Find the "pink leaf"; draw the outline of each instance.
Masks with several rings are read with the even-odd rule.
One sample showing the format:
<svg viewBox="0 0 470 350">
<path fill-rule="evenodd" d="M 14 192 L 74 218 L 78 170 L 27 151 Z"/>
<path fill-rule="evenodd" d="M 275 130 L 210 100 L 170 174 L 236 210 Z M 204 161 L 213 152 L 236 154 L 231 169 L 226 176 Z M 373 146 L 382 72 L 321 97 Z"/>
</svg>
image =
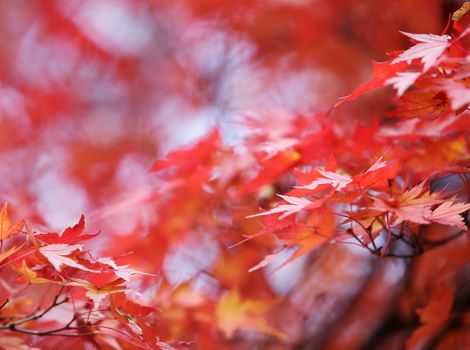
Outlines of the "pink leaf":
<svg viewBox="0 0 470 350">
<path fill-rule="evenodd" d="M 248 216 L 246 217 L 248 218 L 275 214 L 282 213 L 284 214 L 279 217 L 279 221 L 280 220 L 288 216 L 296 213 L 315 203 L 305 198 L 293 197 L 294 196 L 277 195 L 290 204 L 283 204 L 276 207 L 268 211 Z"/>
<path fill-rule="evenodd" d="M 405 91 L 411 86 L 412 86 L 421 74 L 420 72 L 398 72 L 396 76 L 386 80 L 385 85 L 390 85 L 394 86 L 392 87 L 397 90 L 397 94 L 398 96 L 402 96 Z"/>
<path fill-rule="evenodd" d="M 353 180 L 349 176 L 341 175 L 335 172 L 324 171 L 317 169 L 317 170 L 323 177 L 318 178 L 316 179 L 308 185 L 295 187 L 300 189 L 315 190 L 318 186 L 323 185 L 329 185 L 333 187 L 338 191 L 339 191 L 348 185 Z"/>
<path fill-rule="evenodd" d="M 67 256 L 71 254 L 76 250 L 80 250 L 81 246 L 77 245 L 57 244 L 53 244 L 39 248 L 39 252 L 50 262 L 57 271 L 61 272 L 61 266 L 64 265 L 91 272 L 96 272 L 78 263 L 70 257 Z"/>
<path fill-rule="evenodd" d="M 419 43 L 405 51 L 392 61 L 392 63 L 396 63 L 404 61 L 411 63 L 413 59 L 421 59 L 421 61 L 424 65 L 423 71 L 426 71 L 436 64 L 437 61 L 444 52 L 449 47 L 450 41 L 450 37 L 446 35 L 441 36 L 432 34 L 416 34 L 404 32 L 400 32 Z"/>
<path fill-rule="evenodd" d="M 379 169 L 383 168 L 387 166 L 387 162 L 386 161 L 382 161 L 383 158 L 381 157 L 364 173 L 368 173 L 373 172 Z"/>
<path fill-rule="evenodd" d="M 432 214 L 426 217 L 427 220 L 445 225 L 454 226 L 460 228 L 458 229 L 466 230 L 467 228 L 463 221 L 463 218 L 460 214 L 470 209 L 470 204 L 458 203 L 453 204 L 452 200 L 441 204 L 435 209 L 432 212 Z"/>
</svg>

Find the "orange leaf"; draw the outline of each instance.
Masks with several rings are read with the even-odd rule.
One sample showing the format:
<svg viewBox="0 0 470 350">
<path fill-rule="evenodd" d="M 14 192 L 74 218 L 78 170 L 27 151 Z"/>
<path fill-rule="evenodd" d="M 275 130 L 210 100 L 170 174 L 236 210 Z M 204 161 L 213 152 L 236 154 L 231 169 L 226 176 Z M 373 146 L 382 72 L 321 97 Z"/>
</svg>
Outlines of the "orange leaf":
<svg viewBox="0 0 470 350">
<path fill-rule="evenodd" d="M 29 283 L 35 284 L 48 283 L 55 282 L 44 278 L 37 277 L 37 273 L 28 267 L 25 260 L 23 260 L 22 263 L 21 267 L 16 270 L 23 275 Z"/>
<path fill-rule="evenodd" d="M 400 104 L 398 108 L 388 114 L 388 115 L 398 117 L 409 118 L 418 117 L 424 119 L 431 120 L 437 118 L 450 109 L 450 103 L 448 97 L 444 92 L 426 91 L 411 91 L 413 92 L 408 92 L 403 95 L 400 100 Z"/>
<path fill-rule="evenodd" d="M 86 280 L 73 278 L 72 282 L 68 282 L 67 285 L 75 286 L 80 287 L 87 289 L 86 297 L 87 296 L 93 301 L 95 308 L 98 308 L 102 300 L 108 295 L 115 293 L 124 291 L 127 287 L 121 283 L 127 282 L 124 279 L 120 278 L 117 279 L 100 287 L 97 286 Z"/>
<path fill-rule="evenodd" d="M 264 300 L 250 299 L 242 299 L 237 290 L 232 290 L 225 295 L 219 302 L 216 312 L 218 326 L 227 337 L 232 337 L 237 329 L 251 329 L 259 332 L 273 335 L 284 339 L 286 336 L 283 332 L 269 325 L 266 320 L 265 315 L 270 308 L 279 301 L 275 299 Z"/>
<path fill-rule="evenodd" d="M 24 224 L 24 220 L 22 220 L 14 224 L 11 222 L 8 216 L 7 211 L 7 203 L 5 202 L 0 212 L 0 241 L 4 240 L 11 236 L 16 234 L 23 228 Z"/>
<path fill-rule="evenodd" d="M 0 254 L 0 263 L 6 259 L 20 249 L 23 246 L 19 246 L 17 247 L 13 247 L 11 248 L 7 251 Z"/>
</svg>

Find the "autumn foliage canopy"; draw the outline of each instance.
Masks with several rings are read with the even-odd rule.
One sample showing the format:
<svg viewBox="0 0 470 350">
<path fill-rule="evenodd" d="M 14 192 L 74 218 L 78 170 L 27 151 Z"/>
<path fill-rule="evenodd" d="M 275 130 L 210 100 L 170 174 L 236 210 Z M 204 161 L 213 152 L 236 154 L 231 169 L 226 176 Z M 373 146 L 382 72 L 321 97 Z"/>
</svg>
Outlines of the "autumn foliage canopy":
<svg viewBox="0 0 470 350">
<path fill-rule="evenodd" d="M 0 26 L 0 140 L 2 207 L 0 214 L 0 349 L 123 349 L 470 349 L 470 41 L 470 4 L 457 1 L 220 1 L 38 1 L 0 3 L 5 19 Z"/>
</svg>

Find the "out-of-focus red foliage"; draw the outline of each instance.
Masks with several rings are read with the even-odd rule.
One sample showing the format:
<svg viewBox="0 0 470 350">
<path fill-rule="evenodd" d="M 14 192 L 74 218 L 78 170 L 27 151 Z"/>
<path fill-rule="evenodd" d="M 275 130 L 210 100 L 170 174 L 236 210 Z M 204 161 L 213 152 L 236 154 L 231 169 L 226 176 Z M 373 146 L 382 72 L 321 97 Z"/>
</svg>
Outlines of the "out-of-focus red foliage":
<svg viewBox="0 0 470 350">
<path fill-rule="evenodd" d="M 470 301 L 468 224 L 469 198 L 470 13 L 463 1 L 265 0 L 134 1 L 130 0 L 32 1 L 1 1 L 0 46 L 0 190 L 3 207 L 0 213 L 0 349 L 249 349 L 448 349 L 469 347 Z"/>
</svg>

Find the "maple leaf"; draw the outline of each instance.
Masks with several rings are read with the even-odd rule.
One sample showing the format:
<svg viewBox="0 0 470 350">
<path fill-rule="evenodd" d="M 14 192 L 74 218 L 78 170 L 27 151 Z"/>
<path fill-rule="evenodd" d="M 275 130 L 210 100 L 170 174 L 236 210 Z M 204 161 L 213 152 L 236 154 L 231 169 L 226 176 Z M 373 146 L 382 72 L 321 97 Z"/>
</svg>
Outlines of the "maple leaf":
<svg viewBox="0 0 470 350">
<path fill-rule="evenodd" d="M 81 246 L 77 245 L 57 244 L 50 244 L 52 245 L 43 246 L 38 249 L 41 254 L 52 264 L 56 271 L 61 271 L 61 266 L 64 265 L 91 272 L 97 272 L 86 267 L 80 264 L 75 260 L 68 256 L 77 250 L 81 250 Z"/>
<path fill-rule="evenodd" d="M 407 36 L 418 43 L 405 51 L 392 61 L 392 63 L 397 63 L 405 61 L 409 64 L 415 59 L 420 59 L 424 65 L 423 70 L 424 72 L 434 66 L 439 58 L 450 45 L 450 38 L 448 35 L 422 34 L 415 34 L 401 31 L 401 33 Z"/>
<path fill-rule="evenodd" d="M 252 267 L 247 271 L 249 272 L 253 272 L 260 269 L 265 267 L 277 260 L 279 255 L 282 251 L 276 253 L 267 255 L 256 265 Z"/>
<path fill-rule="evenodd" d="M 424 181 L 401 194 L 397 200 L 387 201 L 378 198 L 374 198 L 375 209 L 393 212 L 397 217 L 396 223 L 399 223 L 403 221 L 408 221 L 420 224 L 428 224 L 431 222 L 426 218 L 432 215 L 431 207 L 444 201 L 435 193 L 431 194 L 426 188 L 427 179 Z"/>
<path fill-rule="evenodd" d="M 397 94 L 398 96 L 402 96 L 405 91 L 411 86 L 412 86 L 422 73 L 418 72 L 398 72 L 394 77 L 390 78 L 385 81 L 385 85 L 391 85 L 397 90 Z"/>
<path fill-rule="evenodd" d="M 172 167 L 176 167 L 179 171 L 191 173 L 195 168 L 203 166 L 209 163 L 213 153 L 220 141 L 219 133 L 217 129 L 214 129 L 195 144 L 184 149 L 174 151 L 170 153 L 166 159 L 161 159 L 154 162 L 151 168 L 151 172 L 157 172 Z"/>
<path fill-rule="evenodd" d="M 281 175 L 299 163 L 301 159 L 301 154 L 294 150 L 289 150 L 278 153 L 269 159 L 265 159 L 261 162 L 262 168 L 255 178 L 249 181 L 243 190 L 247 193 L 251 193 L 258 190 L 262 186 L 272 182 Z"/>
<path fill-rule="evenodd" d="M 470 82 L 467 76 L 466 78 L 458 81 L 444 79 L 437 82 L 445 89 L 446 93 L 449 97 L 451 104 L 451 110 L 457 111 L 461 108 L 467 106 L 470 102 Z"/>
<path fill-rule="evenodd" d="M 116 293 L 111 293 L 110 297 L 112 306 L 111 311 L 118 321 L 129 331 L 138 335 L 138 336 L 142 336 L 142 323 L 138 322 L 140 318 L 141 318 L 155 311 L 154 308 L 138 304 L 133 301 L 128 299 L 124 293 L 120 292 Z"/>
<path fill-rule="evenodd" d="M 417 117 L 430 120 L 437 118 L 447 111 L 449 110 L 449 100 L 445 92 L 441 91 L 440 92 L 428 91 L 412 91 L 404 94 L 401 98 L 399 107 L 393 111 L 387 114 L 390 116 L 409 118 Z"/>
<path fill-rule="evenodd" d="M 329 240 L 335 232 L 336 228 L 336 216 L 331 213 L 320 211 L 313 211 L 306 220 L 307 230 L 301 230 L 293 237 L 286 238 L 287 243 L 287 247 L 296 247 L 295 252 L 281 264 L 270 272 L 273 273 L 302 256 L 311 252 Z M 255 267 L 250 268 L 249 272 L 255 271 L 268 265 L 276 261 L 279 254 L 283 252 L 282 250 L 276 253 L 268 255 L 259 263 Z"/>
<path fill-rule="evenodd" d="M 433 210 L 431 214 L 425 217 L 427 220 L 445 225 L 454 226 L 460 228 L 458 229 L 467 230 L 467 228 L 463 221 L 464 219 L 461 214 L 466 211 L 470 209 L 470 204 L 460 203 L 455 203 L 455 205 L 453 201 L 448 201 L 441 204 Z"/>
<path fill-rule="evenodd" d="M 404 62 L 398 62 L 397 64 L 393 64 L 389 61 L 384 62 L 373 62 L 373 79 L 357 88 L 350 94 L 346 96 L 340 98 L 338 102 L 334 106 L 335 108 L 339 106 L 347 101 L 355 100 L 362 95 L 371 90 L 382 87 L 386 85 L 388 80 L 392 78 L 400 72 L 406 69 L 408 65 Z"/>
<path fill-rule="evenodd" d="M 126 286 L 121 284 L 126 282 L 124 279 L 120 278 L 114 280 L 100 287 L 86 280 L 82 279 L 72 278 L 71 282 L 67 282 L 66 285 L 75 286 L 87 289 L 86 296 L 88 297 L 93 301 L 95 309 L 97 309 L 104 298 L 109 295 L 113 293 L 117 293 L 126 290 Z"/>
<path fill-rule="evenodd" d="M 283 204 L 265 212 L 260 213 L 248 216 L 247 218 L 283 213 L 278 219 L 281 220 L 286 217 L 290 215 L 294 214 L 302 210 L 309 208 L 317 207 L 321 205 L 319 201 L 313 202 L 305 198 L 293 197 L 295 196 L 277 195 L 290 204 Z"/>
<path fill-rule="evenodd" d="M 295 186 L 295 188 L 301 189 L 305 189 L 313 191 L 314 190 L 321 185 L 329 185 L 337 191 L 339 191 L 344 188 L 350 183 L 352 182 L 352 178 L 346 175 L 341 175 L 335 172 L 325 171 L 319 169 L 315 170 L 324 177 L 319 177 L 309 184 L 304 186 Z"/>
<path fill-rule="evenodd" d="M 22 274 L 29 283 L 35 284 L 50 283 L 54 281 L 52 281 L 44 278 L 38 277 L 37 273 L 27 266 L 27 264 L 25 260 L 23 260 L 22 263 L 21 267 L 17 268 L 17 271 Z"/>
<path fill-rule="evenodd" d="M 226 337 L 231 338 L 237 329 L 251 329 L 256 331 L 273 335 L 283 339 L 287 336 L 284 333 L 268 324 L 265 317 L 266 312 L 274 305 L 278 303 L 277 299 L 260 300 L 256 299 L 242 299 L 238 290 L 231 290 L 222 297 L 217 306 L 216 314 L 218 327 L 222 330 Z"/>
<path fill-rule="evenodd" d="M 370 168 L 366 170 L 365 174 L 367 174 L 378 170 L 383 168 L 387 166 L 387 162 L 385 161 L 383 161 L 383 157 L 380 157 Z"/>
<path fill-rule="evenodd" d="M 50 244 L 66 244 L 73 245 L 81 241 L 89 239 L 94 237 L 100 233 L 81 235 L 85 227 L 85 220 L 84 215 L 81 215 L 79 222 L 75 226 L 65 229 L 61 235 L 55 232 L 44 234 L 35 234 L 35 237 L 44 242 Z"/>
<path fill-rule="evenodd" d="M 352 178 L 347 175 L 341 175 L 335 172 L 325 171 L 318 169 L 315 170 L 323 176 L 316 179 L 307 185 L 301 186 L 294 186 L 295 188 L 308 190 L 312 191 L 317 189 L 320 185 L 328 185 L 334 188 L 335 191 L 340 191 L 354 184 L 360 187 L 370 186 L 379 180 L 380 176 L 372 176 L 373 174 L 378 175 L 376 172 L 383 168 L 387 167 L 387 162 L 383 161 L 381 156 L 373 165 L 362 174 L 358 174 Z"/>
<path fill-rule="evenodd" d="M 114 309 L 119 309 L 120 311 L 130 315 L 142 317 L 156 311 L 155 308 L 139 304 L 127 298 L 124 293 L 112 294 L 111 299 L 112 305 Z"/>
<path fill-rule="evenodd" d="M 306 254 L 311 252 L 326 242 L 329 238 L 313 233 L 299 240 L 293 241 L 288 245 L 289 247 L 296 246 L 297 248 L 293 254 L 286 260 L 281 264 L 275 268 L 269 273 L 274 273 L 295 260 Z M 279 251 L 279 252 L 265 256 L 258 264 L 250 268 L 247 272 L 252 272 L 258 270 L 267 266 L 278 260 L 278 257 L 285 251 L 283 250 Z"/>
<path fill-rule="evenodd" d="M 0 241 L 2 241 L 13 235 L 17 234 L 23 228 L 24 224 L 24 220 L 22 220 L 18 222 L 13 224 L 10 220 L 7 213 L 7 208 L 8 206 L 6 202 L 5 202 L 0 212 Z"/>
<path fill-rule="evenodd" d="M 366 191 L 373 187 L 382 186 L 384 185 L 384 180 L 391 178 L 395 175 L 396 167 L 391 167 L 388 162 L 383 160 L 383 157 L 380 157 L 372 166 L 363 173 L 355 175 L 352 180 L 351 184 L 346 187 L 353 189 L 358 189 L 362 191 Z"/>
<path fill-rule="evenodd" d="M 127 281 L 129 281 L 131 276 L 138 274 L 152 276 L 157 276 L 154 274 L 148 273 L 129 268 L 129 265 L 122 265 L 120 266 L 115 263 L 114 259 L 107 257 L 104 257 L 96 259 L 97 262 L 107 265 L 112 268 L 112 269 L 116 275 L 117 276 Z"/>
<path fill-rule="evenodd" d="M 8 250 L 6 252 L 0 253 L 0 263 L 9 257 L 23 247 L 21 246 L 16 246 L 12 247 Z"/>
</svg>

